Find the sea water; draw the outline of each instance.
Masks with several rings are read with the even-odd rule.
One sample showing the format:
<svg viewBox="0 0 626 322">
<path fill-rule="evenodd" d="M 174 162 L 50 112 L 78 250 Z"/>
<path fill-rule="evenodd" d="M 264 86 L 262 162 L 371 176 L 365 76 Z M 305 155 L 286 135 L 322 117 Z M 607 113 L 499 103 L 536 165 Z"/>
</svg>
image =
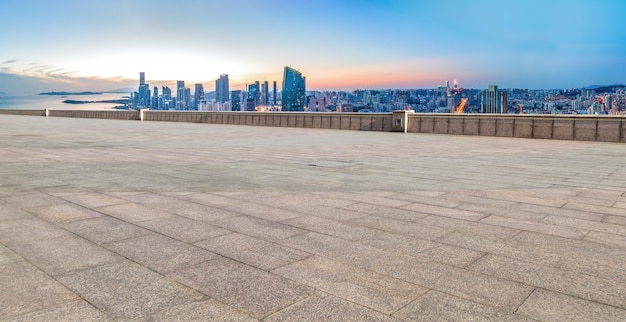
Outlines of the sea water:
<svg viewBox="0 0 626 322">
<path fill-rule="evenodd" d="M 42 110 L 46 108 L 62 110 L 101 110 L 110 109 L 123 104 L 115 103 L 98 103 L 72 104 L 64 103 L 65 100 L 90 101 L 112 100 L 127 99 L 129 95 L 121 93 L 104 93 L 93 95 L 68 95 L 64 96 L 58 95 L 30 95 L 8 96 L 0 95 L 0 109 L 31 109 Z"/>
</svg>

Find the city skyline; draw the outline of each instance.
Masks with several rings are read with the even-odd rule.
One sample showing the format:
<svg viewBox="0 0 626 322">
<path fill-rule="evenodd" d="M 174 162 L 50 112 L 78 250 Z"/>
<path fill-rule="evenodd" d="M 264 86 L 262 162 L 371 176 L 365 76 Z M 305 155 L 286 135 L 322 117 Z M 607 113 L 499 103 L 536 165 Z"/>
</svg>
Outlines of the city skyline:
<svg viewBox="0 0 626 322">
<path fill-rule="evenodd" d="M 624 82 L 626 71 L 626 34 L 621 31 L 619 14 L 626 11 L 626 3 L 619 1 L 526 1 L 522 3 L 493 1 L 449 1 L 443 2 L 409 1 L 330 1 L 298 2 L 285 0 L 267 1 L 240 1 L 235 4 L 224 1 L 181 1 L 174 4 L 163 0 L 129 2 L 113 0 L 104 3 L 85 1 L 8 1 L 0 3 L 0 24 L 5 45 L 0 53 L 0 93 L 32 93 L 51 90 L 104 90 L 135 87 L 137 71 L 147 71 L 150 85 L 169 85 L 180 79 L 193 83 L 203 83 L 208 91 L 214 90 L 214 80 L 225 74 L 229 74 L 231 90 L 244 90 L 247 82 L 281 80 L 284 66 L 292 66 L 307 76 L 307 88 L 314 90 L 347 90 L 359 88 L 432 88 L 447 80 L 457 79 L 468 88 L 485 88 L 492 83 L 504 88 L 573 88 L 596 84 L 605 85 Z"/>
</svg>

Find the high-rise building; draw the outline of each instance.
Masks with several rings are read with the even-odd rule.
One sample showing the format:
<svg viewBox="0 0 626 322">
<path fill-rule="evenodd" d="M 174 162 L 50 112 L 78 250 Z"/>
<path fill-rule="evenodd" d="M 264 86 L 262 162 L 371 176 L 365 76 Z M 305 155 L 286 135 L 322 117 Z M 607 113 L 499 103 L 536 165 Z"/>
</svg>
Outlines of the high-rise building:
<svg viewBox="0 0 626 322">
<path fill-rule="evenodd" d="M 145 72 L 140 72 L 140 78 L 139 76 L 140 82 L 140 86 L 144 84 L 145 84 Z"/>
<path fill-rule="evenodd" d="M 231 107 L 232 111 L 241 111 L 241 107 L 242 91 L 240 90 L 233 90 L 231 93 Z"/>
<path fill-rule="evenodd" d="M 216 102 L 220 103 L 224 103 L 228 101 L 229 99 L 229 82 L 228 75 L 226 74 L 222 74 L 219 79 L 216 79 Z"/>
<path fill-rule="evenodd" d="M 258 81 L 253 84 L 249 84 L 248 87 L 248 100 L 252 100 L 254 103 L 255 107 L 259 105 L 260 105 L 259 99 L 260 97 L 260 92 L 259 83 Z"/>
<path fill-rule="evenodd" d="M 306 80 L 300 72 L 290 67 L 285 67 L 283 77 L 282 100 L 282 111 L 304 111 L 305 104 Z"/>
<path fill-rule="evenodd" d="M 268 105 L 269 103 L 269 86 L 267 81 L 265 81 L 262 83 L 261 90 L 261 105 Z"/>
<path fill-rule="evenodd" d="M 203 85 L 199 83 L 195 83 L 194 96 L 194 101 L 193 105 L 195 110 L 201 110 L 201 105 L 202 107 L 205 102 L 205 98 Z"/>
<path fill-rule="evenodd" d="M 273 106 L 276 106 L 277 104 L 277 82 L 275 81 L 273 81 Z"/>
<path fill-rule="evenodd" d="M 482 91 L 481 109 L 481 113 L 507 113 L 507 92 L 503 90 L 498 90 L 498 87 L 495 85 L 490 85 L 488 89 Z"/>
</svg>

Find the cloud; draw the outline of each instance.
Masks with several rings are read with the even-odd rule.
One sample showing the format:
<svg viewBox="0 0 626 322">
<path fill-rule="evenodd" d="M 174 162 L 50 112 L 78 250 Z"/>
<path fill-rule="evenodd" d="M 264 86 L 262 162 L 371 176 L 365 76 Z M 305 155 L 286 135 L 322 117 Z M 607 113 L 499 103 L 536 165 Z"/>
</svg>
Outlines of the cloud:
<svg viewBox="0 0 626 322">
<path fill-rule="evenodd" d="M 134 87 L 137 81 L 118 77 L 105 78 L 94 76 L 79 76 L 77 72 L 54 66 L 36 63 L 27 63 L 17 59 L 12 59 L 0 63 L 0 92 L 4 92 L 5 95 L 18 94 L 35 94 L 46 91 L 104 91 L 122 87 Z"/>
</svg>

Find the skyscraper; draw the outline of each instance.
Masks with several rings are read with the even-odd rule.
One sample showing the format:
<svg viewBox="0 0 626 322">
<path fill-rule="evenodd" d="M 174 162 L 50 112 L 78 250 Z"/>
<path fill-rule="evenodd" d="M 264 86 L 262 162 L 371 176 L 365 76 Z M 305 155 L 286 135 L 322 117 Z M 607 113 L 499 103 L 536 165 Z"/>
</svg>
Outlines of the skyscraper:
<svg viewBox="0 0 626 322">
<path fill-rule="evenodd" d="M 222 74 L 219 79 L 216 80 L 216 101 L 219 103 L 224 103 L 228 101 L 229 99 L 229 82 L 228 75 L 226 74 Z"/>
<path fill-rule="evenodd" d="M 144 84 L 145 84 L 145 72 L 140 72 L 140 86 Z"/>
<path fill-rule="evenodd" d="M 203 107 L 204 99 L 205 99 L 203 85 L 199 83 L 195 83 L 194 100 L 194 107 L 197 111 L 202 109 L 199 107 Z"/>
<path fill-rule="evenodd" d="M 268 105 L 269 103 L 269 85 L 267 81 L 265 81 L 262 83 L 261 90 L 261 105 Z"/>
<path fill-rule="evenodd" d="M 507 113 L 507 92 L 502 90 L 498 90 L 498 87 L 495 85 L 490 85 L 488 89 L 482 91 L 481 109 L 481 113 Z"/>
<path fill-rule="evenodd" d="M 185 82 L 180 80 L 178 82 L 177 80 L 177 85 L 176 108 L 179 109 L 186 109 L 187 107 L 185 103 L 186 102 L 185 91 Z"/>
<path fill-rule="evenodd" d="M 231 93 L 231 107 L 232 111 L 241 111 L 241 105 L 242 91 L 240 90 L 233 90 Z"/>
<path fill-rule="evenodd" d="M 277 104 L 277 82 L 275 81 L 273 81 L 273 106 L 276 106 Z"/>
<path fill-rule="evenodd" d="M 305 101 L 305 79 L 300 72 L 290 67 L 285 67 L 283 79 L 282 98 L 282 111 L 304 111 Z"/>
<path fill-rule="evenodd" d="M 259 105 L 258 97 L 260 97 L 259 85 L 258 81 L 253 84 L 249 84 L 248 87 L 248 100 L 253 100 L 254 104 L 255 107 Z M 245 108 L 249 110 L 247 107 Z"/>
</svg>

